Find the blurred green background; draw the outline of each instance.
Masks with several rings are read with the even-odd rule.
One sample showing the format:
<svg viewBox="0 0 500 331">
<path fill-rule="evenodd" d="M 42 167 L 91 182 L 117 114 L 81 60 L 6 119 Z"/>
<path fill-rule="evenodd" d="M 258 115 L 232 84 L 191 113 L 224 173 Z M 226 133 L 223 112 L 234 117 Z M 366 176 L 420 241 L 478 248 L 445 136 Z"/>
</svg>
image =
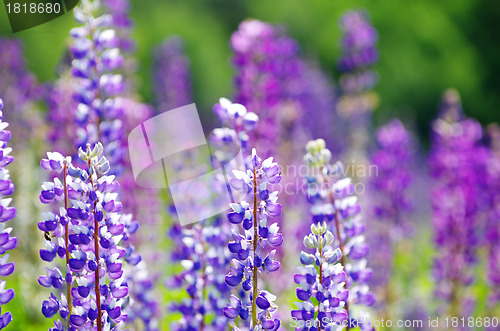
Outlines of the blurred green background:
<svg viewBox="0 0 500 331">
<path fill-rule="evenodd" d="M 346 9 L 365 7 L 371 14 L 373 22 L 380 35 L 381 62 L 376 66 L 382 78 L 377 89 L 381 97 L 381 104 L 375 116 L 377 122 L 396 115 L 414 121 L 421 134 L 427 135 L 429 122 L 434 116 L 441 92 L 447 87 L 455 87 L 461 91 L 465 112 L 485 124 L 500 120 L 500 114 L 496 110 L 500 100 L 500 34 L 500 2 L 488 0 L 429 0 L 411 1 L 389 0 L 354 0 L 348 1 L 314 0 L 309 1 L 295 0 L 179 0 L 157 1 L 132 0 L 132 16 L 136 23 L 135 36 L 138 42 L 140 90 L 144 100 L 150 101 L 152 97 L 150 77 L 153 47 L 172 34 L 180 35 L 186 42 L 187 52 L 192 64 L 195 101 L 206 115 L 217 97 L 233 95 L 231 56 L 228 40 L 240 21 L 250 17 L 284 24 L 292 36 L 298 40 L 306 57 L 319 61 L 327 73 L 336 78 L 335 61 L 340 53 L 338 19 Z M 55 67 L 68 42 L 68 30 L 76 24 L 70 14 L 43 25 L 14 35 L 24 40 L 30 69 L 44 82 L 55 78 Z M 11 35 L 4 6 L 0 6 L 0 33 Z"/>
</svg>

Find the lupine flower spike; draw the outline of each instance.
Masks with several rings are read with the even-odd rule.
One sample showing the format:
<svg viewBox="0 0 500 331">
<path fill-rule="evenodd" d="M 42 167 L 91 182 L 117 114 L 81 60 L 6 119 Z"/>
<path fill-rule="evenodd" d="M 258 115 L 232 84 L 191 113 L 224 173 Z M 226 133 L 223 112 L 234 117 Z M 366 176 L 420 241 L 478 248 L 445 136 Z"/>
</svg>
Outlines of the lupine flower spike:
<svg viewBox="0 0 500 331">
<path fill-rule="evenodd" d="M 412 202 L 407 195 L 412 181 L 411 167 L 414 162 L 413 155 L 413 145 L 411 135 L 398 119 L 394 119 L 377 130 L 376 135 L 378 146 L 377 150 L 372 154 L 371 161 L 377 168 L 378 174 L 370 181 L 373 189 L 373 194 L 370 198 L 374 206 L 373 211 L 376 221 L 372 223 L 373 227 L 368 238 L 374 251 L 372 262 L 375 270 L 371 284 L 380 288 L 383 294 L 382 300 L 378 300 L 378 304 L 382 304 L 386 307 L 391 304 L 392 292 L 390 278 L 394 270 L 394 260 L 398 244 L 402 239 L 410 237 L 413 232 L 411 221 Z"/>
<path fill-rule="evenodd" d="M 372 306 L 375 301 L 374 296 L 367 284 L 372 275 L 372 270 L 366 267 L 367 263 L 366 257 L 370 251 L 363 235 L 366 226 L 361 222 L 360 207 L 354 194 L 354 188 L 349 177 L 343 177 L 343 165 L 339 162 L 333 165 L 329 164 L 331 157 L 331 153 L 325 146 L 325 140 L 319 139 L 307 143 L 306 147 L 307 153 L 304 158 L 311 171 L 307 178 L 307 198 L 312 205 L 311 210 L 313 224 L 327 222 L 329 230 L 335 233 L 335 245 L 340 248 L 342 254 L 340 261 L 348 276 L 346 287 L 349 291 L 349 298 L 345 306 L 349 321 L 347 329 L 356 325 L 356 320 L 350 309 L 351 304 L 366 306 Z M 370 329 L 369 323 L 359 323 L 362 329 Z M 367 316 L 361 316 L 363 320 Z"/>
<path fill-rule="evenodd" d="M 439 117 L 433 124 L 433 142 L 429 157 L 429 163 L 433 184 L 431 195 L 432 199 L 432 217 L 434 229 L 434 240 L 438 248 L 438 254 L 435 259 L 433 273 L 437 285 L 436 292 L 437 296 L 442 299 L 444 304 L 442 308 L 450 316 L 466 316 L 472 313 L 474 305 L 468 289 L 474 280 L 474 266 L 477 260 L 478 236 L 478 229 L 480 224 L 480 216 L 478 212 L 482 188 L 478 188 L 483 160 L 481 154 L 480 140 L 483 135 L 481 125 L 475 120 L 466 118 L 463 113 L 458 93 L 453 90 L 449 90 L 444 93 Z"/>
<path fill-rule="evenodd" d="M 11 137 L 11 132 L 5 129 L 10 125 L 6 122 L 3 122 L 3 102 L 0 98 L 0 278 L 0 330 L 6 327 L 12 321 L 12 316 L 10 312 L 1 313 L 1 307 L 11 301 L 15 294 L 13 289 L 5 289 L 6 283 L 3 278 L 12 274 L 14 270 L 14 262 L 8 262 L 9 256 L 6 252 L 13 249 L 17 246 L 17 238 L 10 235 L 13 229 L 4 225 L 16 216 L 16 209 L 10 205 L 12 199 L 8 198 L 14 191 L 14 184 L 11 182 L 9 172 L 6 168 L 14 159 L 11 155 L 12 149 L 6 145 Z"/>
<path fill-rule="evenodd" d="M 291 312 L 297 331 L 321 331 L 343 329 L 339 327 L 347 320 L 347 313 L 344 307 L 348 297 L 348 290 L 344 287 L 347 277 L 343 267 L 339 262 L 342 254 L 339 248 L 333 249 L 334 235 L 327 229 L 327 225 L 325 221 L 321 224 L 311 224 L 311 234 L 304 237 L 304 245 L 308 250 L 313 250 L 313 254 L 302 251 L 300 257 L 300 261 L 303 267 L 299 267 L 299 273 L 294 276 L 294 282 L 300 286 L 296 290 L 297 298 L 301 301 L 295 303 L 298 309 Z"/>
<path fill-rule="evenodd" d="M 488 311 L 493 312 L 497 308 L 500 302 L 500 209 L 498 202 L 500 199 L 500 127 L 497 125 L 492 125 L 488 127 L 488 134 L 490 142 L 488 157 L 485 160 L 485 164 L 488 165 L 485 178 L 486 186 L 488 190 L 488 218 L 486 226 L 485 237 L 488 247 L 488 275 L 491 291 L 489 294 Z M 494 330 L 493 326 L 487 330 Z M 489 316 L 495 316 L 491 312 Z"/>
<path fill-rule="evenodd" d="M 337 103 L 337 111 L 340 116 L 346 119 L 350 131 L 348 143 L 350 150 L 348 151 L 356 161 L 364 161 L 369 134 L 368 127 L 371 114 L 378 104 L 378 95 L 372 91 L 378 80 L 378 76 L 372 68 L 377 61 L 379 56 L 376 44 L 378 40 L 378 34 L 370 21 L 368 13 L 364 11 L 349 11 L 340 18 L 340 24 L 343 35 L 341 42 L 343 53 L 338 62 L 339 71 L 342 72 L 339 82 L 342 94 Z"/>
<path fill-rule="evenodd" d="M 154 66 L 153 70 L 154 84 L 154 88 L 157 110 L 161 112 L 166 111 L 192 103 L 192 97 L 190 73 L 190 63 L 184 53 L 184 45 L 182 40 L 175 36 L 168 39 L 155 49 L 154 54 Z"/>
<path fill-rule="evenodd" d="M 231 287 L 239 288 L 237 295 L 232 294 L 230 302 L 224 310 L 225 316 L 231 319 L 239 318 L 244 321 L 251 320 L 243 325 L 251 330 L 278 330 L 281 324 L 280 320 L 272 315 L 278 309 L 275 303 L 276 297 L 268 291 L 259 289 L 258 284 L 259 275 L 263 272 L 271 273 L 279 269 L 280 263 L 274 260 L 275 248 L 280 246 L 283 242 L 283 238 L 276 223 L 269 225 L 270 219 L 280 215 L 282 207 L 277 201 L 277 191 L 270 192 L 268 186 L 279 183 L 281 179 L 278 166 L 271 157 L 263 161 L 257 155 L 253 148 L 251 162 L 251 168 L 245 172 L 236 170 L 233 171 L 235 178 L 230 180 L 231 188 L 249 194 L 250 202 L 244 200 L 239 203 L 231 204 L 232 211 L 227 216 L 230 223 L 243 225 L 243 232 L 233 230 L 233 239 L 228 246 L 229 250 L 233 255 L 231 270 L 226 276 L 225 281 Z"/>
<path fill-rule="evenodd" d="M 183 317 L 173 325 L 173 330 L 220 330 L 226 328 L 228 323 L 228 318 L 221 313 L 230 297 L 230 288 L 225 282 L 225 276 L 231 260 L 231 254 L 227 249 L 227 242 L 231 240 L 231 228 L 235 226 L 231 223 L 223 220 L 219 216 L 203 221 L 194 225 L 190 228 L 174 225 L 168 233 L 176 244 L 171 260 L 179 261 L 184 269 L 181 274 L 175 276 L 168 281 L 168 285 L 177 288 L 184 287 L 189 297 L 181 302 L 171 306 L 172 310 L 181 312 Z M 248 131 L 254 128 L 258 118 L 254 113 L 247 112 L 245 107 L 239 104 L 235 104 L 222 97 L 214 107 L 214 111 L 219 118 L 223 127 L 214 130 L 210 138 L 211 145 L 215 150 L 213 158 L 214 168 L 233 159 L 234 155 L 232 152 L 234 148 L 240 149 L 243 155 L 247 154 Z M 226 189 L 226 181 L 217 179 L 214 185 Z M 242 163 L 237 165 L 244 169 L 246 165 Z"/>
<path fill-rule="evenodd" d="M 122 75 L 116 71 L 122 67 L 123 58 L 118 47 L 120 40 L 113 26 L 112 17 L 108 15 L 93 16 L 100 8 L 99 1 L 82 1 L 81 6 L 74 8 L 75 19 L 84 25 L 72 29 L 70 33 L 73 40 L 71 49 L 74 59 L 72 63 L 72 75 L 76 78 L 77 86 L 74 97 L 78 104 L 76 113 L 77 135 L 76 148 L 86 148 L 87 143 L 94 144 L 101 141 L 105 149 L 105 154 L 113 166 L 111 174 L 120 174 L 124 155 L 120 142 L 123 136 L 122 111 L 116 99 L 117 96 L 124 92 L 125 86 Z"/>
<path fill-rule="evenodd" d="M 127 234 L 126 226 L 120 213 L 122 206 L 117 199 L 118 182 L 114 182 L 114 176 L 106 176 L 110 168 L 108 161 L 102 156 L 103 146 L 99 143 L 92 148 L 87 147 L 86 151 L 80 149 L 78 155 L 88 165 L 86 170 L 74 167 L 70 157 L 64 157 L 56 152 L 47 154 L 47 159 L 42 159 L 41 165 L 43 169 L 63 174 L 63 182 L 56 176 L 52 182 L 43 183 L 40 199 L 43 203 L 58 205 L 64 201 L 58 212 L 47 212 L 42 214 L 42 219 L 38 224 L 39 229 L 45 233 L 46 248 L 40 250 L 40 257 L 47 262 L 52 262 L 57 255 L 66 262 L 62 272 L 58 267 L 46 268 L 48 274 L 38 277 L 40 285 L 58 290 L 66 286 L 67 290 L 59 295 L 51 294 L 50 299 L 43 302 L 42 313 L 47 318 L 52 318 L 58 313 L 65 322 L 55 321 L 53 331 L 74 330 L 88 330 L 96 327 L 98 331 L 119 327 L 126 320 L 127 315 L 122 313 L 122 305 L 128 294 L 127 285 L 123 278 L 122 261 L 127 255 L 127 250 L 119 245 Z"/>
<path fill-rule="evenodd" d="M 256 147 L 264 158 L 277 153 L 276 148 L 279 144 L 280 136 L 289 134 L 289 128 L 299 116 L 300 112 L 298 108 L 298 93 L 302 90 L 296 86 L 301 86 L 301 82 L 304 66 L 299 56 L 299 47 L 296 41 L 288 36 L 282 27 L 255 20 L 249 20 L 241 23 L 237 31 L 231 35 L 231 46 L 234 53 L 233 61 L 237 71 L 235 81 L 237 91 L 235 101 L 244 105 L 252 112 L 258 115 L 261 119 L 258 127 L 251 134 L 252 145 Z"/>
</svg>

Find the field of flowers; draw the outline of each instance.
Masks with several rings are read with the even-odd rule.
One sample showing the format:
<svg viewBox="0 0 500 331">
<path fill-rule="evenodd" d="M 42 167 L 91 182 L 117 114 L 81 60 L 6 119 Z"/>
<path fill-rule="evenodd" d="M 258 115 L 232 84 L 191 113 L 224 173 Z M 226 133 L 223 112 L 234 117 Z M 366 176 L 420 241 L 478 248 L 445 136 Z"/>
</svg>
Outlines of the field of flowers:
<svg viewBox="0 0 500 331">
<path fill-rule="evenodd" d="M 251 330 L 500 330 L 500 126 L 494 122 L 493 108 L 476 112 L 478 120 L 463 109 L 460 87 L 464 87 L 464 105 L 487 106 L 495 97 L 477 103 L 467 100 L 481 80 L 452 57 L 473 58 L 475 52 L 439 56 L 451 82 L 456 78 L 458 88 L 441 87 L 444 77 L 428 77 L 428 84 L 411 70 L 400 75 L 390 71 L 405 67 L 405 42 L 394 41 L 397 55 L 388 54 L 379 46 L 393 18 L 388 11 L 384 29 L 379 29 L 370 12 L 376 8 L 343 7 L 331 15 L 324 32 L 296 39 L 293 32 L 314 18 L 309 10 L 294 24 L 296 6 L 291 5 L 287 25 L 258 17 L 226 22 L 235 28 L 228 36 L 218 30 L 217 17 L 200 15 L 199 21 L 182 21 L 198 10 L 173 1 L 161 4 L 151 22 L 164 12 L 173 31 L 151 31 L 151 36 L 162 35 L 163 42 L 154 43 L 135 21 L 145 22 L 139 3 L 126 0 L 82 0 L 72 13 L 46 25 L 58 31 L 44 45 L 43 29 L 33 34 L 0 34 L 0 330 L 83 330 L 192 331 Z M 416 101 L 416 109 L 431 103 L 430 121 L 401 105 L 391 108 L 383 99 L 398 100 L 398 88 L 402 94 L 418 94 L 414 89 L 435 100 Z M 412 5 L 415 12 L 426 9 L 434 21 L 422 22 L 422 40 L 432 35 L 427 25 L 443 18 L 435 6 Z M 223 0 L 211 3 L 223 17 L 235 9 L 250 15 L 251 6 L 233 4 L 223 10 Z M 333 62 L 325 66 L 320 46 L 325 42 L 339 45 Z M 42 63 L 34 59 L 48 46 L 61 54 Z M 427 75 L 439 66 L 415 61 Z M 188 26 L 196 38 L 176 32 Z M 263 13 L 273 9 L 261 3 Z M 406 73 L 411 84 L 400 81 Z M 221 86 L 229 78 L 232 88 Z M 152 51 L 141 46 L 155 44 Z M 381 107 L 384 116 L 374 116 Z M 214 37 L 223 35 L 224 44 Z"/>
</svg>

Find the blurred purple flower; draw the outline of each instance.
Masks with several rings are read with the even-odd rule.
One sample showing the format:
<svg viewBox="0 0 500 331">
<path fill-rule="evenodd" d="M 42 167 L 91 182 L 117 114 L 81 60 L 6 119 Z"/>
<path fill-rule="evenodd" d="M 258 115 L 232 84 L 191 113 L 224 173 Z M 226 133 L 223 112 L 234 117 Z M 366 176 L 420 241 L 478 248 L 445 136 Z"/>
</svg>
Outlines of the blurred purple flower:
<svg viewBox="0 0 500 331">
<path fill-rule="evenodd" d="M 271 157 L 263 161 L 257 156 L 255 148 L 253 150 L 248 171 L 233 170 L 234 177 L 230 180 L 230 184 L 233 189 L 247 195 L 249 202 L 244 200 L 239 203 L 231 203 L 231 210 L 227 216 L 230 223 L 242 226 L 244 230 L 233 230 L 233 240 L 227 245 L 233 257 L 231 269 L 224 279 L 227 285 L 237 290 L 224 310 L 224 315 L 230 319 L 235 319 L 239 316 L 241 320 L 246 321 L 251 317 L 251 322 L 242 322 L 251 330 L 278 330 L 281 324 L 280 320 L 273 316 L 278 307 L 274 302 L 277 298 L 267 291 L 258 289 L 258 282 L 259 274 L 263 272 L 272 273 L 280 269 L 280 263 L 274 259 L 276 250 L 283 242 L 283 237 L 276 222 L 268 226 L 268 220 L 281 214 L 282 206 L 277 201 L 277 191 L 269 192 L 270 184 L 279 183 L 281 179 L 278 166 Z"/>
<path fill-rule="evenodd" d="M 488 269 L 488 277 L 490 284 L 491 292 L 489 295 L 488 309 L 494 309 L 500 302 L 500 210 L 499 202 L 500 200 L 500 127 L 497 125 L 490 125 L 488 128 L 489 148 L 487 156 L 485 160 L 484 184 L 487 189 L 487 221 L 485 231 L 485 240 L 488 253 L 488 259 L 487 263 Z"/>
<path fill-rule="evenodd" d="M 374 253 L 371 260 L 376 267 L 371 283 L 374 286 L 380 286 L 388 292 L 390 284 L 390 276 L 393 271 L 393 265 L 396 243 L 413 232 L 412 225 L 408 218 L 413 206 L 407 194 L 412 181 L 411 167 L 414 161 L 412 138 L 410 134 L 398 119 L 393 119 L 376 131 L 376 138 L 378 145 L 371 157 L 371 163 L 377 168 L 377 174 L 371 179 L 373 212 L 376 222 L 372 223 L 372 229 L 370 237 L 371 243 Z M 390 296 L 385 293 L 384 301 Z"/>
<path fill-rule="evenodd" d="M 378 75 L 371 69 L 378 59 L 378 52 L 376 46 L 378 35 L 371 23 L 367 11 L 347 11 L 340 19 L 340 25 L 343 35 L 341 42 L 343 52 L 338 62 L 338 67 L 342 74 L 339 80 L 341 95 L 337 103 L 337 113 L 347 121 L 349 135 L 348 139 L 349 151 L 359 162 L 365 158 L 371 112 L 375 109 L 378 103 L 378 96 L 372 90 L 378 80 Z"/>
<path fill-rule="evenodd" d="M 0 38 L 0 93 L 7 109 L 12 109 L 10 123 L 15 132 L 14 141 L 16 146 L 22 146 L 31 140 L 34 135 L 39 135 L 43 133 L 42 121 L 36 104 L 42 97 L 44 90 L 38 83 L 34 75 L 28 71 L 24 55 L 21 41 L 17 39 L 12 39 Z"/>
<path fill-rule="evenodd" d="M 434 240 L 438 249 L 434 265 L 433 273 L 436 283 L 436 293 L 438 297 L 444 300 L 446 309 L 450 316 L 467 315 L 471 313 L 467 308 L 471 299 L 462 294 L 464 289 L 470 286 L 474 281 L 474 266 L 477 260 L 478 232 L 480 223 L 478 211 L 480 194 L 483 188 L 478 187 L 480 168 L 484 161 L 480 140 L 483 134 L 481 126 L 477 121 L 465 117 L 462 110 L 458 93 L 454 90 L 447 90 L 443 96 L 439 116 L 434 122 L 432 128 L 432 145 L 429 157 L 429 164 L 433 183 L 431 195 L 432 215 L 434 230 Z"/>
<path fill-rule="evenodd" d="M 189 61 L 184 53 L 184 45 L 182 40 L 178 37 L 170 37 L 154 50 L 154 57 L 153 74 L 154 88 L 156 104 L 156 108 L 158 112 L 163 112 L 192 103 L 193 100 L 191 88 L 190 67 Z"/>
</svg>

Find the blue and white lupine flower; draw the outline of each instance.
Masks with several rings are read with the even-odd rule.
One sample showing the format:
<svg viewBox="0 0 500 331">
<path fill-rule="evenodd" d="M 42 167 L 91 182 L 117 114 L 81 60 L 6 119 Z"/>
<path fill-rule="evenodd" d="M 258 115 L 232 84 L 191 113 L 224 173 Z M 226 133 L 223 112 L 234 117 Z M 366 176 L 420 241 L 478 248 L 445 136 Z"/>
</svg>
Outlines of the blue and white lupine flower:
<svg viewBox="0 0 500 331">
<path fill-rule="evenodd" d="M 327 225 L 324 221 L 321 225 L 311 224 L 311 234 L 304 237 L 304 246 L 310 250 L 314 250 L 313 254 L 301 251 L 300 260 L 303 267 L 298 267 L 299 273 L 294 276 L 294 282 L 300 286 L 296 290 L 297 298 L 301 301 L 295 303 L 297 309 L 291 312 L 297 326 L 296 330 L 304 331 L 317 330 L 342 330 L 342 325 L 347 319 L 347 313 L 345 306 L 348 296 L 348 290 L 344 287 L 347 277 L 343 267 L 340 262 L 342 254 L 339 248 L 334 249 L 330 246 L 334 243 L 334 235 L 327 229 Z"/>
<path fill-rule="evenodd" d="M 330 231 L 335 234 L 335 246 L 340 248 L 342 254 L 340 261 L 348 276 L 345 287 L 349 290 L 349 297 L 345 306 L 348 316 L 349 324 L 353 324 L 356 319 L 355 316 L 351 316 L 350 305 L 372 306 L 375 302 L 374 295 L 369 289 L 367 284 L 372 275 L 372 270 L 367 267 L 367 256 L 370 251 L 363 235 L 365 231 L 365 225 L 362 221 L 360 213 L 361 208 L 354 193 L 354 187 L 350 178 L 344 176 L 343 165 L 339 162 L 333 165 L 329 163 L 331 159 L 331 152 L 326 148 L 324 140 L 318 139 L 307 143 L 306 147 L 307 153 L 304 158 L 309 167 L 311 172 L 307 177 L 307 200 L 312 204 L 311 211 L 313 224 L 326 222 Z M 372 327 L 366 323 L 359 326 L 363 329 Z"/>
<path fill-rule="evenodd" d="M 241 320 L 246 321 L 251 317 L 250 322 L 245 322 L 245 326 L 252 330 L 279 330 L 281 323 L 278 317 L 273 316 L 278 307 L 274 302 L 276 297 L 269 292 L 258 288 L 258 277 L 262 272 L 271 273 L 280 268 L 280 263 L 274 259 L 275 249 L 283 243 L 283 238 L 276 223 L 270 224 L 270 219 L 280 215 L 282 207 L 277 201 L 277 191 L 270 192 L 270 184 L 276 184 L 280 182 L 281 178 L 278 165 L 271 157 L 263 161 L 257 155 L 253 148 L 250 168 L 245 172 L 233 169 L 234 177 L 230 181 L 232 188 L 247 194 L 249 202 L 244 200 L 236 204 L 231 204 L 232 211 L 227 216 L 230 223 L 242 225 L 243 231 L 233 230 L 233 240 L 228 245 L 229 250 L 233 255 L 231 270 L 225 277 L 227 285 L 239 288 L 239 295 L 232 295 L 230 302 L 224 310 L 225 316 L 231 319 L 235 319 L 239 316 Z"/>
<path fill-rule="evenodd" d="M 60 295 L 52 294 L 50 298 L 42 303 L 42 313 L 47 318 L 53 318 L 58 312 L 62 321 L 56 322 L 53 330 L 87 330 L 96 327 L 99 331 L 109 329 L 119 329 L 128 316 L 121 311 L 128 294 L 128 286 L 123 277 L 122 262 L 130 256 L 128 249 L 121 246 L 127 236 L 127 227 L 120 214 L 122 206 L 117 197 L 118 183 L 114 181 L 114 176 L 107 176 L 110 166 L 103 154 L 103 147 L 99 142 L 91 149 L 89 145 L 86 151 L 78 150 L 81 161 L 87 163 L 87 170 L 73 166 L 71 157 L 64 157 L 58 153 L 47 153 L 47 158 L 41 161 L 42 169 L 62 173 L 62 180 L 56 177 L 52 182 L 43 183 L 40 199 L 43 203 L 59 205 L 59 211 L 43 213 L 38 228 L 45 233 L 45 249 L 40 249 L 40 257 L 47 262 L 52 262 L 57 256 L 65 261 L 63 271 L 57 267 L 46 269 L 47 273 L 39 277 L 39 285 L 59 291 L 65 288 Z"/>
</svg>

